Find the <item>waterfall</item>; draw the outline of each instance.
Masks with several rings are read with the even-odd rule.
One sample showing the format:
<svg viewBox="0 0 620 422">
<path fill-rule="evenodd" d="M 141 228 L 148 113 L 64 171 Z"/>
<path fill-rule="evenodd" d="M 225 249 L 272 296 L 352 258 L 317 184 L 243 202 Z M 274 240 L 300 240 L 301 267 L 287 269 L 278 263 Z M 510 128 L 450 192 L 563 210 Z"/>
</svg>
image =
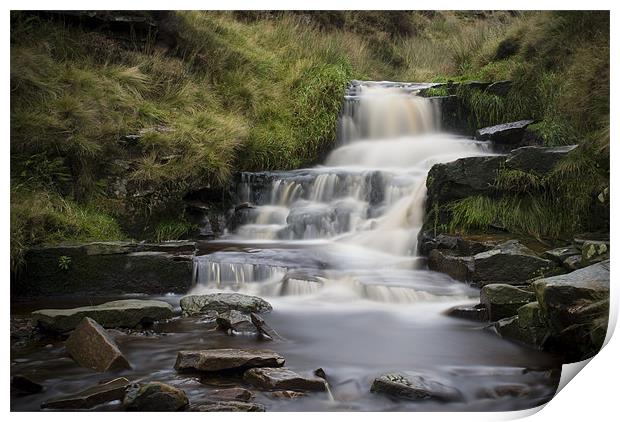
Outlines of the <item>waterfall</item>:
<svg viewBox="0 0 620 422">
<path fill-rule="evenodd" d="M 322 248 L 312 249 L 313 254 L 324 253 L 328 258 L 318 268 L 315 263 L 305 266 L 328 280 L 324 283 L 305 283 L 304 279 L 285 277 L 291 263 L 230 262 L 230 257 L 198 258 L 198 283 L 216 286 L 229 285 L 235 288 L 260 281 L 279 279 L 281 294 L 309 294 L 330 285 L 329 279 L 357 280 L 359 267 L 366 265 L 382 267 L 384 272 L 403 267 L 416 268 L 417 235 L 423 224 L 426 192 L 426 176 L 432 165 L 468 156 L 488 154 L 484 146 L 470 139 L 442 132 L 440 127 L 441 115 L 436 103 L 417 95 L 418 91 L 430 84 L 354 81 L 347 91 L 338 123 L 336 148 L 329 153 L 323 165 L 291 171 L 252 173 L 243 173 L 237 186 L 237 200 L 252 203 L 252 208 L 243 210 L 241 222 L 229 239 L 241 242 L 253 240 L 272 243 L 271 249 L 300 247 L 308 242 L 322 242 Z M 407 286 L 359 285 L 354 289 L 363 296 L 379 301 L 408 302 L 428 299 L 439 295 Z M 346 252 L 337 259 L 332 259 L 337 250 Z"/>
</svg>

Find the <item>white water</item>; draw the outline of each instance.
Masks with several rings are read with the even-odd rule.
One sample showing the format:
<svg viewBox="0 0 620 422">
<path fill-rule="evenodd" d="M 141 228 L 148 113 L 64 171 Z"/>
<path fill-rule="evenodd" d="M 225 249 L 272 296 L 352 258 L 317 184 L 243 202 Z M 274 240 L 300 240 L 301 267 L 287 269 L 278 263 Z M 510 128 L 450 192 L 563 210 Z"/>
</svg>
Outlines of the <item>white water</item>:
<svg viewBox="0 0 620 422">
<path fill-rule="evenodd" d="M 350 87 L 339 121 L 337 147 L 329 155 L 322 166 L 285 172 L 244 173 L 238 187 L 239 202 L 250 202 L 254 208 L 244 210 L 243 222 L 229 238 L 238 242 L 261 242 L 257 250 L 212 255 L 196 259 L 195 266 L 198 289 L 227 287 L 265 295 L 282 295 L 288 269 L 301 269 L 314 277 L 323 277 L 322 284 L 310 280 L 304 288 L 303 278 L 295 277 L 295 289 L 289 279 L 287 294 L 317 297 L 324 290 L 330 291 L 328 301 L 339 295 L 395 303 L 435 300 L 444 296 L 440 290 L 454 283 L 447 276 L 428 286 L 428 272 L 420 271 L 405 278 L 389 276 L 401 270 L 415 271 L 419 264 L 416 258 L 417 236 L 423 223 L 427 173 L 434 164 L 452 161 L 461 157 L 487 154 L 484 146 L 469 139 L 440 132 L 441 114 L 431 101 L 415 95 L 425 84 L 363 83 Z M 447 295 L 456 298 L 466 297 L 473 292 L 460 284 Z M 264 258 L 265 248 L 279 255 L 278 259 Z M 376 272 L 366 279 L 383 281 L 365 281 L 361 270 Z M 397 285 L 388 285 L 394 277 Z M 296 254 L 290 250 L 303 251 Z"/>
</svg>

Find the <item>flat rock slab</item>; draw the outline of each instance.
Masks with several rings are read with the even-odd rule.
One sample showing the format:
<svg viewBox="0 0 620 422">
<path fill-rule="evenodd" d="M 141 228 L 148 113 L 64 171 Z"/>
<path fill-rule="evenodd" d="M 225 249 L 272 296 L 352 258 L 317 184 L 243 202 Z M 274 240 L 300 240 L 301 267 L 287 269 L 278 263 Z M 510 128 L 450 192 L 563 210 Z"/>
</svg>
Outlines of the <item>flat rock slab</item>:
<svg viewBox="0 0 620 422">
<path fill-rule="evenodd" d="M 206 412 L 265 412 L 265 409 L 264 405 L 257 403 L 250 403 L 235 401 L 223 401 L 219 402 L 209 403 L 202 404 L 192 407 L 191 411 Z"/>
<path fill-rule="evenodd" d="M 111 381 L 91 387 L 76 394 L 56 398 L 41 404 L 41 409 L 89 409 L 101 404 L 116 400 L 122 400 L 125 394 L 125 389 L 130 383 L 127 378 L 118 378 Z"/>
<path fill-rule="evenodd" d="M 281 390 L 306 391 L 326 391 L 326 384 L 324 379 L 315 376 L 309 377 L 303 376 L 286 368 L 254 368 L 247 370 L 244 374 L 243 379 L 256 387 L 267 390 Z"/>
<path fill-rule="evenodd" d="M 72 358 L 79 364 L 84 367 L 100 372 L 111 370 L 131 369 L 131 366 L 116 344 L 113 338 L 96 322 L 89 318 L 84 318 L 71 334 L 65 343 L 65 347 Z"/>
<path fill-rule="evenodd" d="M 214 294 L 185 296 L 181 299 L 180 304 L 184 316 L 189 316 L 198 315 L 210 311 L 224 312 L 234 310 L 249 313 L 254 312 L 258 313 L 269 312 L 272 310 L 272 306 L 264 300 L 258 297 L 236 293 L 216 293 Z"/>
<path fill-rule="evenodd" d="M 32 315 L 34 322 L 43 328 L 59 332 L 65 332 L 73 329 L 87 316 L 106 328 L 114 328 L 119 327 L 132 328 L 138 325 L 171 318 L 173 314 L 173 307 L 164 301 L 127 299 L 109 302 L 100 305 L 66 309 L 46 309 L 34 311 Z"/>
<path fill-rule="evenodd" d="M 151 382 L 143 384 L 131 384 L 127 389 L 123 401 L 124 410 L 135 411 L 176 411 L 184 408 L 190 403 L 184 391 L 166 384 L 159 382 Z"/>
<path fill-rule="evenodd" d="M 561 265 L 567 258 L 574 256 L 579 256 L 581 259 L 581 251 L 575 247 L 571 245 L 571 246 L 562 247 L 549 250 L 543 253 L 543 257 L 547 259 L 552 260 Z"/>
<path fill-rule="evenodd" d="M 461 393 L 456 389 L 434 380 L 418 375 L 407 375 L 395 373 L 385 374 L 375 379 L 371 387 L 371 392 L 385 394 L 394 398 L 416 401 L 429 399 L 443 401 L 460 401 L 462 397 Z"/>
<path fill-rule="evenodd" d="M 492 142 L 498 146 L 507 148 L 521 146 L 526 127 L 533 123 L 533 120 L 521 120 L 516 122 L 505 123 L 493 126 L 482 128 L 476 131 L 475 136 L 476 140 L 488 141 Z"/>
<path fill-rule="evenodd" d="M 208 349 L 210 350 L 188 351 L 182 351 L 178 352 L 175 368 L 177 371 L 186 370 L 193 370 L 211 372 L 227 370 L 239 370 L 257 367 L 279 367 L 283 366 L 285 361 L 283 357 L 273 351 L 252 349 Z"/>
<path fill-rule="evenodd" d="M 528 146 L 518 148 L 512 151 L 506 161 L 506 169 L 518 170 L 529 173 L 535 173 L 539 175 L 545 175 L 552 171 L 558 162 L 565 157 L 573 150 L 578 147 L 575 144 L 570 146 L 554 147 Z"/>
</svg>

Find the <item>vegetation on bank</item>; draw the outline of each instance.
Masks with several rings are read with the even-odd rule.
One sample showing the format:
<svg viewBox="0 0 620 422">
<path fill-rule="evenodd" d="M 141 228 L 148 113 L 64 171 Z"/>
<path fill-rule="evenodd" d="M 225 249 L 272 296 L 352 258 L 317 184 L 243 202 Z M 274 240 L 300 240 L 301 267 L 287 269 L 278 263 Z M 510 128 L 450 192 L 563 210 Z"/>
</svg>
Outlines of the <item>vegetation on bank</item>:
<svg viewBox="0 0 620 422">
<path fill-rule="evenodd" d="M 481 126 L 523 117 L 537 118 L 536 130 L 549 146 L 581 141 L 580 156 L 565 170 L 566 189 L 549 181 L 543 190 L 554 198 L 546 207 L 563 202 L 563 212 L 570 212 L 572 194 L 583 200 L 608 179 L 609 115 L 609 14 L 604 12 L 323 12 L 172 12 L 159 19 L 159 28 L 142 37 L 89 26 L 63 17 L 17 12 L 11 14 L 11 260 L 17 266 L 25 249 L 31 245 L 68 240 L 94 240 L 136 237 L 161 240 L 183 236 L 194 228 L 184 219 L 179 201 L 187 190 L 225 185 L 234 171 L 293 168 L 314 163 L 331 145 L 344 89 L 350 79 L 384 79 L 418 81 L 514 80 L 514 87 L 505 98 L 473 91 L 458 93 L 471 110 L 474 125 Z M 546 211 L 535 223 L 538 232 L 554 235 L 568 228 L 548 229 L 551 219 Z M 485 226 L 482 218 L 469 225 L 455 220 L 454 231 Z M 461 204 L 464 211 L 475 216 L 474 205 Z M 578 221 L 587 218 L 586 211 L 578 211 Z M 591 163 L 596 163 L 596 177 L 591 177 Z M 528 234 L 533 230 L 514 226 Z"/>
</svg>

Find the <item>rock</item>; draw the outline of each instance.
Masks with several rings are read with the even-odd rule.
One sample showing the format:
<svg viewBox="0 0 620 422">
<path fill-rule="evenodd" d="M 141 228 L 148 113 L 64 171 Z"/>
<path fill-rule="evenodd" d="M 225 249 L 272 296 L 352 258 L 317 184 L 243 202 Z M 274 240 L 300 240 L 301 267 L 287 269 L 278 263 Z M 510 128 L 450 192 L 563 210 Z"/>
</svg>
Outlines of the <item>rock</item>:
<svg viewBox="0 0 620 422">
<path fill-rule="evenodd" d="M 607 241 L 585 240 L 582 245 L 582 265 L 589 265 L 594 263 L 603 261 L 609 259 L 610 247 L 610 243 Z"/>
<path fill-rule="evenodd" d="M 254 325 L 250 315 L 236 310 L 230 310 L 217 315 L 216 321 L 218 328 L 226 330 L 232 330 L 233 332 L 244 333 L 252 333 L 257 334 L 258 330 Z"/>
<path fill-rule="evenodd" d="M 11 388 L 22 394 L 34 394 L 39 393 L 43 390 L 43 386 L 27 377 L 22 375 L 15 375 L 11 377 Z"/>
<path fill-rule="evenodd" d="M 566 269 L 570 271 L 573 271 L 583 267 L 582 260 L 582 256 L 580 255 L 575 255 L 567 257 L 562 263 L 562 266 Z"/>
<path fill-rule="evenodd" d="M 272 311 L 272 306 L 264 300 L 258 297 L 234 293 L 215 293 L 204 295 L 192 295 L 183 297 L 180 302 L 181 307 L 184 316 L 190 316 L 200 314 L 210 310 L 214 310 L 218 312 L 225 312 L 231 310 L 235 310 L 248 313 L 255 312 L 260 313 Z"/>
<path fill-rule="evenodd" d="M 186 370 L 190 370 L 205 371 L 209 372 L 227 370 L 239 370 L 257 367 L 278 367 L 283 366 L 285 361 L 283 357 L 272 351 L 266 350 L 244 349 L 208 349 L 210 350 L 190 351 L 182 351 L 178 352 L 175 368 L 177 371 Z"/>
<path fill-rule="evenodd" d="M 317 368 L 317 369 L 313 371 L 313 374 L 318 377 L 323 379 L 323 380 L 327 381 L 327 376 L 324 369 L 322 368 Z"/>
<path fill-rule="evenodd" d="M 222 401 L 220 402 L 202 404 L 192 407 L 191 411 L 208 412 L 264 412 L 265 410 L 264 405 L 256 403 L 250 403 L 235 401 Z"/>
<path fill-rule="evenodd" d="M 73 329 L 86 317 L 91 318 L 104 327 L 109 328 L 123 327 L 129 328 L 171 318 L 173 314 L 173 307 L 164 301 L 127 299 L 110 302 L 99 305 L 68 309 L 45 309 L 32 312 L 33 321 L 43 328 L 58 332 L 65 332 Z"/>
<path fill-rule="evenodd" d="M 502 151 L 509 151 L 518 147 L 523 146 L 522 142 L 527 126 L 534 122 L 533 120 L 522 120 L 519 121 L 501 124 L 489 127 L 482 128 L 476 131 L 475 136 L 477 140 L 492 142 L 495 147 Z"/>
<path fill-rule="evenodd" d="M 250 391 L 244 388 L 236 387 L 238 388 L 231 388 L 214 390 L 209 393 L 209 398 L 215 401 L 241 401 L 245 402 L 249 401 L 254 398 L 254 394 Z"/>
<path fill-rule="evenodd" d="M 432 211 L 434 204 L 443 205 L 458 200 L 477 195 L 492 195 L 495 191 L 494 183 L 498 172 L 505 160 L 505 156 L 483 156 L 462 158 L 449 163 L 435 164 L 428 173 L 427 180 L 427 212 Z"/>
<path fill-rule="evenodd" d="M 117 378 L 117 379 L 93 386 L 76 394 L 56 398 L 41 404 L 41 409 L 89 409 L 101 404 L 116 400 L 122 400 L 125 395 L 125 391 L 130 382 L 127 378 Z"/>
<path fill-rule="evenodd" d="M 550 173 L 558 162 L 567 156 L 569 152 L 573 151 L 577 146 L 572 144 L 571 146 L 553 147 L 529 146 L 522 147 L 511 151 L 505 163 L 506 169 L 513 170 L 519 170 L 528 173 L 534 173 L 542 176 Z"/>
<path fill-rule="evenodd" d="M 280 340 L 284 339 L 272 328 L 266 323 L 262 317 L 255 313 L 251 313 L 251 319 L 256 328 L 257 328 L 263 339 L 268 340 L 273 340 L 275 339 Z"/>
<path fill-rule="evenodd" d="M 450 309 L 446 311 L 446 315 L 453 317 L 461 318 L 466 319 L 477 321 L 488 321 L 489 319 L 488 312 L 485 306 L 479 304 L 474 306 L 457 306 Z"/>
<path fill-rule="evenodd" d="M 434 249 L 429 253 L 428 260 L 429 269 L 444 273 L 457 280 L 462 281 L 468 281 L 471 273 L 473 272 L 472 258 L 468 257 L 456 256 L 448 251 L 438 249 Z"/>
<path fill-rule="evenodd" d="M 86 317 L 78 325 L 69 337 L 65 343 L 65 347 L 72 358 L 79 364 L 84 367 L 100 372 L 111 370 L 131 369 L 131 366 L 116 344 L 112 337 L 108 335 L 104 328 L 91 319 Z"/>
<path fill-rule="evenodd" d="M 581 253 L 578 249 L 573 246 L 563 247 L 557 248 L 550 250 L 544 252 L 542 256 L 546 259 L 552 260 L 561 265 L 567 258 L 578 255 L 580 258 Z"/>
<path fill-rule="evenodd" d="M 422 400 L 429 399 L 443 401 L 458 401 L 462 399 L 461 393 L 456 389 L 446 385 L 438 381 L 418 375 L 407 375 L 395 373 L 391 373 L 382 375 L 374 380 L 371 388 L 371 392 L 385 394 L 394 398 L 410 400 Z"/>
<path fill-rule="evenodd" d="M 184 408 L 190 403 L 184 391 L 166 384 L 159 382 L 149 382 L 142 384 L 133 384 L 128 387 L 123 400 L 123 407 L 129 411 L 176 411 Z"/>
<path fill-rule="evenodd" d="M 597 353 L 602 346 L 608 322 L 609 310 L 609 294 L 610 284 L 609 261 L 605 261 L 569 273 L 539 280 L 533 283 L 537 300 L 540 305 L 540 310 L 550 330 L 550 348 L 561 353 L 570 361 L 582 360 L 590 357 Z"/>
<path fill-rule="evenodd" d="M 309 377 L 303 376 L 286 368 L 252 368 L 244 372 L 243 380 L 259 388 L 269 390 L 279 389 L 280 390 L 307 391 L 326 391 L 326 384 L 324 379 L 315 376 Z"/>
<path fill-rule="evenodd" d="M 428 255 L 434 249 L 448 250 L 459 256 L 470 256 L 493 249 L 498 244 L 502 242 L 490 235 L 490 238 L 485 240 L 478 240 L 464 236 L 440 234 L 433 237 L 429 231 L 422 231 L 419 238 L 420 251 L 421 255 Z"/>
<path fill-rule="evenodd" d="M 297 399 L 303 397 L 307 396 L 306 395 L 305 393 L 296 391 L 285 390 L 283 391 L 275 391 L 271 393 L 271 396 L 277 399 Z"/>
<path fill-rule="evenodd" d="M 542 350 L 549 335 L 549 330 L 542 318 L 539 310 L 539 306 L 537 302 L 532 302 L 523 306 L 517 311 L 517 315 L 499 320 L 495 324 L 495 328 L 499 334 L 503 337 L 509 338 Z"/>
<path fill-rule="evenodd" d="M 517 287 L 505 284 L 490 284 L 483 287 L 480 294 L 480 303 L 485 306 L 488 312 L 489 320 L 494 321 L 515 315 L 520 307 L 534 300 L 534 293 L 529 291 L 524 290 Z"/>
<path fill-rule="evenodd" d="M 503 243 L 489 251 L 480 253 L 473 256 L 473 269 L 470 275 L 469 279 L 474 283 L 481 287 L 489 283 L 498 282 L 510 284 L 520 284 L 528 280 L 545 275 L 548 272 L 552 270 L 555 266 L 551 261 L 541 258 L 531 250 L 515 240 L 511 240 Z"/>
<path fill-rule="evenodd" d="M 125 242 L 101 242 L 33 248 L 26 253 L 23 275 L 11 281 L 11 293 L 15 296 L 37 296 L 86 295 L 90 294 L 107 295 L 133 293 L 153 294 L 184 293 L 192 287 L 192 265 L 191 260 L 196 246 L 195 242 L 175 241 L 156 244 Z"/>
<path fill-rule="evenodd" d="M 498 81 L 490 84 L 485 90 L 487 93 L 500 96 L 506 96 L 511 88 L 512 86 L 512 82 L 507 80 L 502 81 Z"/>
</svg>

